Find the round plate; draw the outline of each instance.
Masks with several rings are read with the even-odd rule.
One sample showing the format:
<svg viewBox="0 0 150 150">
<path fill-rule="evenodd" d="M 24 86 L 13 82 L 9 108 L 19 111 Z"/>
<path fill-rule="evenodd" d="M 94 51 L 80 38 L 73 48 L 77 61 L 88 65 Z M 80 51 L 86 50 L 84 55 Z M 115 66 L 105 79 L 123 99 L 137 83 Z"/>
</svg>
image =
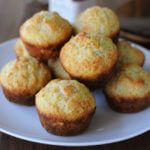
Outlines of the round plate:
<svg viewBox="0 0 150 150">
<path fill-rule="evenodd" d="M 96 98 L 97 109 L 92 121 L 89 127 L 83 134 L 75 136 L 67 137 L 56 136 L 49 133 L 41 126 L 37 113 L 34 107 L 21 106 L 10 102 L 6 100 L 5 96 L 3 94 L 2 90 L 0 90 L 0 131 L 13 136 L 26 140 L 39 143 L 55 145 L 68 146 L 87 146 L 105 144 L 121 141 L 138 135 L 150 130 L 150 119 L 148 119 L 150 115 L 150 108 L 145 109 L 145 110 L 138 113 L 128 114 L 124 114 L 118 113 L 110 109 L 105 101 L 105 97 L 100 89 L 93 92 Z M 15 55 L 13 49 L 16 39 L 14 39 L 0 45 L 0 70 L 9 60 L 15 59 Z M 150 51 L 138 45 L 131 43 L 136 47 L 140 49 L 144 52 L 146 58 L 144 68 L 150 71 Z"/>
</svg>

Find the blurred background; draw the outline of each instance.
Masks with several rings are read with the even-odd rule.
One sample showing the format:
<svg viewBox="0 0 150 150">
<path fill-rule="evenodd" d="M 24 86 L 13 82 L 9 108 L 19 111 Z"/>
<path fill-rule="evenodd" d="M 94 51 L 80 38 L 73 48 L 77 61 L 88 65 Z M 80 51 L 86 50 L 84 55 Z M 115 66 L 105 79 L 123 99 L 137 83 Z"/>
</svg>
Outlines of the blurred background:
<svg viewBox="0 0 150 150">
<path fill-rule="evenodd" d="M 87 1 L 94 2 L 90 5 L 96 4 L 102 6 L 106 6 L 112 8 L 118 15 L 120 19 L 121 25 L 121 37 L 125 37 L 126 38 L 137 42 L 149 47 L 150 43 L 150 0 L 48 0 L 0 0 L 0 42 L 2 42 L 11 38 L 19 36 L 18 35 L 19 26 L 26 20 L 26 19 L 34 14 L 34 13 L 39 11 L 43 9 L 47 10 L 48 8 L 50 9 L 52 5 L 56 2 L 61 4 L 59 9 L 62 11 L 65 4 L 71 10 L 75 8 L 71 6 L 71 5 L 70 1 L 74 3 L 74 7 L 76 2 L 77 3 L 83 3 Z M 69 9 L 68 10 L 66 9 L 67 13 L 69 13 Z"/>
</svg>

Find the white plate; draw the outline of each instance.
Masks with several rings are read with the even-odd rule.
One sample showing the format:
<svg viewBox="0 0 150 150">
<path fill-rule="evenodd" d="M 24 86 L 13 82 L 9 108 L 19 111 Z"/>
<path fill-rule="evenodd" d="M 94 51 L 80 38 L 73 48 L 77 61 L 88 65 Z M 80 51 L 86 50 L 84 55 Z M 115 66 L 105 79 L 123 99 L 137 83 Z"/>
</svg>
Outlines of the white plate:
<svg viewBox="0 0 150 150">
<path fill-rule="evenodd" d="M 39 143 L 55 145 L 72 146 L 85 146 L 105 144 L 121 141 L 138 135 L 150 130 L 150 108 L 147 109 L 138 113 L 130 114 L 123 114 L 115 112 L 109 108 L 105 101 L 104 95 L 102 93 L 100 89 L 93 92 L 96 97 L 97 107 L 96 112 L 89 128 L 82 134 L 77 136 L 65 137 L 57 136 L 47 133 L 40 123 L 38 116 L 36 112 L 35 107 L 30 107 L 17 105 L 7 101 L 0 89 L 0 131 L 13 136 L 30 141 Z M 16 39 L 14 39 L 0 45 L 0 70 L 4 64 L 11 60 L 15 58 L 14 54 L 13 49 Z M 144 68 L 150 71 L 150 52 L 146 49 L 140 46 L 133 44 L 136 47 L 141 49 L 144 53 L 146 57 Z"/>
</svg>

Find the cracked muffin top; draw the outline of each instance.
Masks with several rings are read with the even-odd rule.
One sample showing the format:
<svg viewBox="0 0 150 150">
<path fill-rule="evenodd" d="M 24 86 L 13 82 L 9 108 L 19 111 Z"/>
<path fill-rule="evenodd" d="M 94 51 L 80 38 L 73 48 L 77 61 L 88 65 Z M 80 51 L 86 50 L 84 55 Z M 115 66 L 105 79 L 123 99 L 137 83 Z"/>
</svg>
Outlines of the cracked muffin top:
<svg viewBox="0 0 150 150">
<path fill-rule="evenodd" d="M 26 92 L 30 94 L 34 94 L 40 90 L 40 89 L 48 83 L 51 78 L 51 75 L 48 68 L 44 65 L 43 64 L 38 62 L 37 60 L 33 59 L 23 58 L 23 57 L 16 60 L 11 61 L 5 65 L 0 74 L 0 80 L 3 87 L 9 90 L 14 90 L 14 93 L 19 93 Z"/>
<path fill-rule="evenodd" d="M 112 78 L 106 85 L 106 87 L 105 89 L 108 95 L 112 97 L 120 98 L 124 97 L 129 99 L 140 98 L 145 98 L 150 97 L 150 72 L 146 71 L 141 67 L 139 65 L 131 64 L 127 64 L 129 65 L 124 65 L 118 73 L 114 76 Z"/>
<path fill-rule="evenodd" d="M 64 42 L 69 39 L 72 33 L 72 27 L 67 20 L 63 19 L 58 13 L 54 12 L 51 13 L 47 11 L 43 11 L 36 13 L 34 16 L 29 19 L 21 26 L 20 31 L 20 35 L 23 41 L 31 45 L 35 45 L 36 47 L 40 47 L 47 48 L 54 47 Z"/>
<path fill-rule="evenodd" d="M 36 106 L 40 112 L 41 113 L 46 114 L 47 116 L 50 114 L 54 116 L 54 118 L 57 118 L 72 121 L 70 120 L 75 120 L 87 115 L 92 112 L 95 108 L 95 100 L 93 96 L 87 87 L 79 82 L 75 80 L 63 80 L 55 79 L 48 83 L 36 96 Z"/>
<path fill-rule="evenodd" d="M 85 33 L 80 33 L 74 37 L 70 39 L 70 41 L 65 44 L 62 48 L 60 54 L 60 60 L 62 64 L 65 69 L 71 76 L 82 79 L 95 79 L 93 80 L 99 79 L 99 77 L 110 72 L 110 71 L 116 63 L 118 59 L 118 53 L 117 49 L 115 45 L 110 38 L 104 37 L 98 38 Z"/>
<path fill-rule="evenodd" d="M 98 36 L 106 36 L 111 38 L 112 37 L 118 33 L 120 29 L 119 21 L 117 16 L 111 9 L 103 7 L 95 6 L 87 9 L 78 16 L 75 22 L 75 29 L 77 33 L 82 32 L 90 33 L 91 35 Z"/>
</svg>

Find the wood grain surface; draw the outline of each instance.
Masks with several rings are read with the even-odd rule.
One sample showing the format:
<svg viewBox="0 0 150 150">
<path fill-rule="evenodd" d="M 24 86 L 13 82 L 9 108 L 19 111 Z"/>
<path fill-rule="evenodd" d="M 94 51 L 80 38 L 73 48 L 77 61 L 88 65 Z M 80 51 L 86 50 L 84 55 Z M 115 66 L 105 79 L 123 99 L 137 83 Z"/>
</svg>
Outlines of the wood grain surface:
<svg viewBox="0 0 150 150">
<path fill-rule="evenodd" d="M 99 146 L 89 147 L 80 147 L 76 148 L 70 147 L 59 147 L 55 146 L 45 145 L 29 142 L 22 140 L 16 138 L 2 133 L 0 133 L 0 150 L 64 150 L 114 150 L 150 150 L 150 132 L 148 132 L 141 135 L 139 136 L 126 141 L 121 142 L 117 143 Z M 42 9 L 47 9 L 47 5 L 42 5 L 38 3 L 25 3 L 25 0 L 0 0 L 0 42 L 3 42 L 12 38 L 18 36 L 19 28 L 22 22 L 36 12 Z"/>
</svg>

